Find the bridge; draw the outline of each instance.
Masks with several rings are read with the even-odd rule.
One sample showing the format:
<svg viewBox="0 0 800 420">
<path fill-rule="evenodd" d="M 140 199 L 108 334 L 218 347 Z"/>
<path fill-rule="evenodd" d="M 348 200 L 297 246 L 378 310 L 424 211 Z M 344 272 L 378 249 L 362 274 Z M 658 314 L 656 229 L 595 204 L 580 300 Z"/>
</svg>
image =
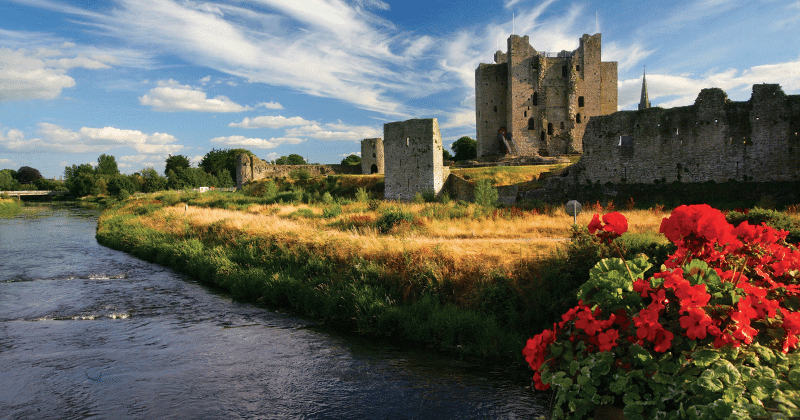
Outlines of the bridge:
<svg viewBox="0 0 800 420">
<path fill-rule="evenodd" d="M 69 191 L 42 190 L 41 190 L 29 190 L 25 191 L 0 191 L 0 194 L 6 194 L 10 196 L 15 196 L 20 199 L 24 196 L 53 196 L 68 195 Z"/>
</svg>

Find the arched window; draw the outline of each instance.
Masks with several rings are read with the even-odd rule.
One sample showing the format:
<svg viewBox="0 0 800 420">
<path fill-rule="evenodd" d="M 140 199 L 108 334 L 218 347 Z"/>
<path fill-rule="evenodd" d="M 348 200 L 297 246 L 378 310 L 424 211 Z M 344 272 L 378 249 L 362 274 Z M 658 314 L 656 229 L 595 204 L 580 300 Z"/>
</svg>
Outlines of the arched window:
<svg viewBox="0 0 800 420">
<path fill-rule="evenodd" d="M 547 134 L 551 136 L 553 135 L 554 129 L 553 125 L 552 123 L 548 123 L 548 127 Z"/>
<path fill-rule="evenodd" d="M 538 92 L 534 92 L 533 95 L 532 100 L 533 106 L 538 106 Z"/>
<path fill-rule="evenodd" d="M 585 101 L 583 96 L 579 96 L 578 99 L 578 106 L 580 107 L 584 107 Z"/>
<path fill-rule="evenodd" d="M 576 115 L 576 123 L 580 123 L 579 124 L 582 122 L 581 115 L 582 114 L 578 113 Z"/>
<path fill-rule="evenodd" d="M 535 123 L 534 118 L 529 118 L 528 121 L 528 130 L 535 130 Z"/>
<path fill-rule="evenodd" d="M 565 125 L 563 121 L 561 122 L 560 123 L 560 129 L 562 129 L 562 131 L 565 127 Z"/>
<path fill-rule="evenodd" d="M 370 172 L 371 174 L 375 174 L 378 173 L 378 168 L 376 164 L 372 164 L 370 168 Z"/>
</svg>

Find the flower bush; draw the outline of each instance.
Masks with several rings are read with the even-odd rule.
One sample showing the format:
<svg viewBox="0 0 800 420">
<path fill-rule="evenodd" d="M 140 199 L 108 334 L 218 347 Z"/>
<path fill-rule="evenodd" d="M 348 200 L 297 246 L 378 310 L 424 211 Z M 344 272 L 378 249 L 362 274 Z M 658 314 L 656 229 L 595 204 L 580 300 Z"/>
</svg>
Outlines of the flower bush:
<svg viewBox="0 0 800 420">
<path fill-rule="evenodd" d="M 657 273 L 645 280 L 644 273 L 652 266 L 644 254 L 628 261 L 618 258 L 603 259 L 590 272 L 590 278 L 578 291 L 579 304 L 562 315 L 561 321 L 529 340 L 522 353 L 533 370 L 536 390 L 555 389 L 554 418 L 588 419 L 596 405 L 622 406 L 628 419 L 686 418 L 691 419 L 754 418 L 783 418 L 800 415 L 800 250 L 785 241 L 787 232 L 744 222 L 734 228 L 721 212 L 707 205 L 679 206 L 662 223 L 660 231 L 678 247 Z M 613 212 L 601 218 L 596 214 L 588 228 L 607 243 L 627 231 L 625 217 Z"/>
</svg>

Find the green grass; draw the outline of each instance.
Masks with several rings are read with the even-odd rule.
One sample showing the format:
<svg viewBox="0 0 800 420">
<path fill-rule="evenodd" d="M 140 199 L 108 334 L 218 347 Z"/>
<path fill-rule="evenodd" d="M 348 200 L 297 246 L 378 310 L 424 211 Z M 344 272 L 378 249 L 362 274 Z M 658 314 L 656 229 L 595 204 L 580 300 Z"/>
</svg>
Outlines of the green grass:
<svg viewBox="0 0 800 420">
<path fill-rule="evenodd" d="M 12 199 L 0 199 L 0 217 L 8 217 L 13 216 L 19 213 L 22 209 L 22 204 L 18 200 Z"/>
</svg>

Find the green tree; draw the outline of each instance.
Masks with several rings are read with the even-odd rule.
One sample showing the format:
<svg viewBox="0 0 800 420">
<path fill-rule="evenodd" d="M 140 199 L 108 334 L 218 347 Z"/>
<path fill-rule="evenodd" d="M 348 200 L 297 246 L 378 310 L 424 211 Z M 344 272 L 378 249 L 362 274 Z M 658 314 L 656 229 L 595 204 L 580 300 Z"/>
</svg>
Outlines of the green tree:
<svg viewBox="0 0 800 420">
<path fill-rule="evenodd" d="M 445 149 L 443 149 L 443 159 L 444 161 L 448 161 L 453 160 L 453 156 Z"/>
<path fill-rule="evenodd" d="M 146 193 L 150 193 L 165 190 L 167 187 L 167 178 L 160 176 L 157 171 L 153 168 L 146 168 L 141 171 L 140 175 L 144 180 L 142 187 L 142 191 Z"/>
<path fill-rule="evenodd" d="M 190 161 L 188 157 L 181 155 L 169 155 L 165 162 L 165 168 L 164 172 L 168 177 L 170 171 L 175 171 L 176 173 L 181 170 L 188 169 L 190 166 Z"/>
<path fill-rule="evenodd" d="M 23 166 L 17 170 L 16 175 L 16 180 L 21 184 L 32 184 L 37 180 L 43 178 L 39 170 L 27 166 Z"/>
<path fill-rule="evenodd" d="M 16 171 L 9 169 L 0 170 L 0 190 L 9 191 L 17 190 L 20 184 L 15 180 Z"/>
<path fill-rule="evenodd" d="M 110 176 L 119 175 L 120 173 L 114 156 L 110 155 L 101 154 L 97 159 L 98 164 L 95 171 L 99 175 L 108 175 Z"/>
<path fill-rule="evenodd" d="M 358 155 L 354 154 L 350 154 L 350 155 L 343 159 L 341 162 L 342 165 L 354 165 L 352 166 L 360 165 L 362 160 Z"/>
<path fill-rule="evenodd" d="M 475 159 L 477 156 L 477 141 L 467 136 L 463 136 L 453 143 L 451 148 L 455 154 L 454 159 L 457 161 L 472 159 Z"/>
<path fill-rule="evenodd" d="M 136 185 L 130 176 L 120 174 L 112 177 L 107 184 L 107 190 L 109 194 L 118 197 L 123 197 L 133 192 L 137 191 Z"/>
<path fill-rule="evenodd" d="M 224 180 L 226 184 L 233 183 L 233 179 L 232 174 L 235 174 L 237 169 L 237 157 L 242 154 L 253 156 L 253 153 L 248 150 L 239 148 L 240 149 L 213 149 L 204 156 L 198 166 L 208 173 L 220 179 L 223 171 L 227 171 L 227 176 L 231 181 Z"/>
<path fill-rule="evenodd" d="M 97 179 L 94 168 L 89 164 L 82 164 L 80 165 L 73 165 L 70 167 L 65 167 L 64 175 L 66 187 L 72 195 L 80 197 L 93 194 L 98 194 L 101 190 L 97 182 Z"/>
<path fill-rule="evenodd" d="M 218 186 L 218 181 L 216 177 L 207 173 L 199 168 L 187 168 L 177 171 L 178 172 L 171 170 L 168 175 L 168 188 L 175 189 L 196 188 L 201 186 L 214 187 Z"/>
<path fill-rule="evenodd" d="M 275 161 L 275 165 L 303 165 L 307 164 L 303 157 L 297 154 L 291 154 L 288 156 L 282 156 Z"/>
</svg>

